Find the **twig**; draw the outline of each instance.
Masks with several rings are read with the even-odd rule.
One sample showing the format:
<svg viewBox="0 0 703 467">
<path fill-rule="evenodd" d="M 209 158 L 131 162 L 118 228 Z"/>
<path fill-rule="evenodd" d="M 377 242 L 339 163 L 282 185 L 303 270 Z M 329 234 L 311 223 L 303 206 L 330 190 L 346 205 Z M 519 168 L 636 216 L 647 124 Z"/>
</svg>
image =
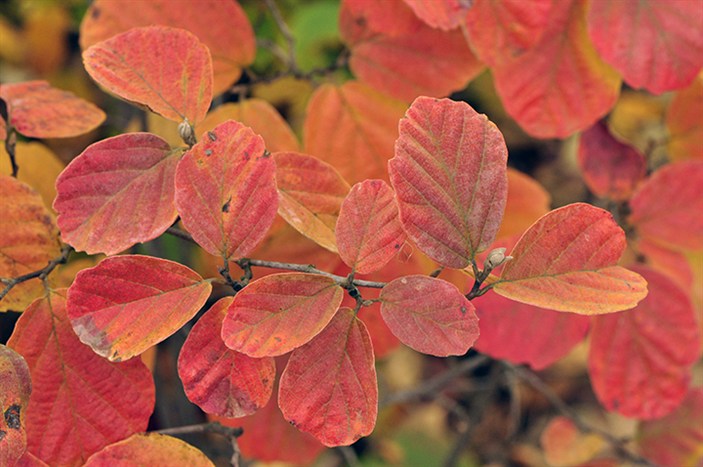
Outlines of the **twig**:
<svg viewBox="0 0 703 467">
<path fill-rule="evenodd" d="M 271 13 L 276 24 L 287 43 L 288 50 L 287 63 L 288 70 L 294 73 L 298 72 L 295 50 L 295 38 L 290 29 L 283 18 L 281 13 L 276 4 L 275 0 L 264 0 Z"/>
<path fill-rule="evenodd" d="M 62 247 L 60 256 L 51 260 L 44 268 L 13 278 L 0 278 L 1 283 L 5 284 L 4 288 L 0 293 L 0 300 L 2 300 L 11 290 L 14 286 L 35 278 L 39 278 L 43 280 L 60 264 L 64 264 L 67 260 L 70 253 L 73 250 L 71 246 L 66 244 Z"/>
<path fill-rule="evenodd" d="M 169 435 L 179 435 L 201 433 L 213 433 L 221 435 L 227 438 L 231 442 L 233 453 L 230 462 L 233 467 L 239 467 L 241 453 L 236 439 L 244 433 L 242 427 L 234 427 L 224 426 L 220 422 L 211 422 L 157 430 L 154 433 Z"/>
<path fill-rule="evenodd" d="M 356 467 L 360 466 L 358 457 L 355 452 L 351 447 L 347 446 L 340 446 L 335 449 L 340 453 L 342 458 L 346 463 L 348 467 Z"/>
</svg>

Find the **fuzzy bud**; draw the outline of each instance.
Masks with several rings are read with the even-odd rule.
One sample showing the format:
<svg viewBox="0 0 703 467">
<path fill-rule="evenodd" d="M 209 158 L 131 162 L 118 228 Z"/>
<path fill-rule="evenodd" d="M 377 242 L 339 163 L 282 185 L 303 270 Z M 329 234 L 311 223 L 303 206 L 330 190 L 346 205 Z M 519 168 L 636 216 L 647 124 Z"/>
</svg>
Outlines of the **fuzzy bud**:
<svg viewBox="0 0 703 467">
<path fill-rule="evenodd" d="M 178 125 L 178 133 L 181 138 L 184 142 L 190 146 L 192 146 L 197 142 L 195 136 L 193 127 L 189 123 L 187 118 Z"/>
<path fill-rule="evenodd" d="M 506 248 L 502 247 L 493 250 L 489 253 L 485 262 L 484 263 L 484 270 L 492 270 L 506 262 L 512 259 L 512 256 L 505 256 Z"/>
</svg>

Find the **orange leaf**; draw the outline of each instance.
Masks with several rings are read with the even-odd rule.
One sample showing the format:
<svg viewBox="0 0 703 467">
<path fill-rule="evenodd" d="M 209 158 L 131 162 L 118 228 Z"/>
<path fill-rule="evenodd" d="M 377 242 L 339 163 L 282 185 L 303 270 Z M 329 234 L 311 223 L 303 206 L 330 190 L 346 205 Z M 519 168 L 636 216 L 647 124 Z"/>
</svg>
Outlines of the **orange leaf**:
<svg viewBox="0 0 703 467">
<path fill-rule="evenodd" d="M 219 125 L 211 132 L 204 133 L 200 141 L 189 150 L 179 163 L 176 172 L 176 207 L 184 225 L 198 243 L 211 254 L 228 259 L 236 259 L 244 256 L 256 247 L 265 236 L 275 217 L 277 208 L 277 195 L 275 183 L 275 163 L 266 150 L 262 138 L 240 123 L 230 120 Z"/>
<path fill-rule="evenodd" d="M 620 89 L 620 78 L 614 70 L 599 58 L 588 37 L 586 29 L 586 2 L 582 0 L 561 0 L 554 2 L 546 29 L 539 42 L 526 52 L 512 59 L 507 59 L 493 67 L 496 88 L 508 113 L 531 135 L 541 138 L 562 138 L 588 127 L 612 108 L 618 97 Z"/>
<path fill-rule="evenodd" d="M 155 390 L 151 374 L 138 358 L 122 363 L 112 363 L 100 357 L 79 341 L 70 325 L 66 312 L 65 288 L 54 292 L 48 297 L 37 300 L 23 313 L 16 325 L 8 344 L 25 358 L 35 383 L 29 402 L 26 417 L 28 451 L 50 465 L 74 466 L 83 465 L 87 457 L 109 444 L 146 429 L 149 418 L 154 406 Z"/>
<path fill-rule="evenodd" d="M 474 307 L 454 285 L 443 280 L 421 275 L 400 277 L 386 285 L 380 295 L 382 316 L 389 328 L 400 341 L 417 351 L 437 356 L 462 355 L 466 353 L 479 336 L 478 319 L 474 312 Z"/>
<path fill-rule="evenodd" d="M 703 161 L 685 161 L 666 165 L 657 171 L 641 185 L 630 200 L 631 214 L 628 220 L 634 226 L 641 237 L 678 251 L 703 250 L 703 218 L 700 214 L 703 210 Z"/>
<path fill-rule="evenodd" d="M 625 81 L 634 88 L 645 88 L 655 94 L 684 87 L 690 84 L 703 65 L 703 36 L 700 31 L 703 20 L 703 10 L 699 2 L 687 0 L 669 0 L 665 2 L 646 0 L 622 0 L 614 2 L 609 0 L 592 0 L 588 13 L 588 33 L 600 55 L 622 74 Z"/>
<path fill-rule="evenodd" d="M 0 344 L 0 465 L 13 465 L 22 456 L 26 449 L 26 411 L 32 388 L 29 369 L 23 357 L 12 349 Z"/>
<path fill-rule="evenodd" d="M 104 112 L 91 103 L 77 97 L 69 92 L 54 88 L 44 81 L 30 81 L 26 82 L 0 85 L 0 97 L 7 102 L 9 108 L 10 122 L 19 133 L 25 136 L 37 138 L 62 138 L 76 136 L 89 132 L 101 124 L 105 119 Z"/>
<path fill-rule="evenodd" d="M 105 447 L 99 451 L 90 456 L 83 467 L 105 467 L 137 465 L 150 466 L 170 466 L 180 465 L 192 467 L 214 467 L 214 465 L 201 451 L 179 439 L 169 436 L 156 433 L 141 433 L 132 435 L 128 438 Z"/>
<path fill-rule="evenodd" d="M 548 465 L 554 467 L 568 467 L 579 466 L 593 459 L 605 446 L 605 442 L 599 434 L 594 433 L 582 434 L 571 420 L 561 415 L 552 419 L 542 433 L 540 439 L 540 443 L 543 447 Z"/>
<path fill-rule="evenodd" d="M 226 345 L 231 349 L 253 357 L 278 356 L 286 353 L 306 343 L 320 332 L 329 323 L 342 300 L 343 290 L 332 279 L 316 274 L 290 273 L 268 275 L 252 282 L 238 293 L 229 308 L 222 329 L 222 337 Z"/>
<path fill-rule="evenodd" d="M 529 176 L 512 168 L 507 168 L 508 190 L 505 211 L 496 239 L 507 239 L 521 234 L 538 219 L 550 210 L 551 197 L 547 191 L 535 180 Z"/>
<path fill-rule="evenodd" d="M 55 153 L 39 142 L 16 142 L 15 160 L 20 168 L 17 179 L 25 183 L 40 193 L 46 206 L 51 208 L 56 196 L 56 190 L 55 185 L 56 179 L 65 166 Z M 4 145 L 0 145 L 0 173 L 10 175 L 12 170 L 9 157 L 5 150 Z"/>
<path fill-rule="evenodd" d="M 336 227 L 336 235 L 341 257 L 356 273 L 365 274 L 378 270 L 391 260 L 404 244 L 406 236 L 399 219 L 398 208 L 394 198 L 393 190 L 383 180 L 368 180 L 355 184 L 342 204 Z"/>
<path fill-rule="evenodd" d="M 125 255 L 107 258 L 94 267 L 80 271 L 68 292 L 67 310 L 74 330 L 81 341 L 88 345 L 98 354 L 112 361 L 124 361 L 140 354 L 153 345 L 164 340 L 179 329 L 196 314 L 210 294 L 211 285 L 190 269 L 178 263 L 149 256 Z M 105 286 L 107 280 L 110 284 L 109 288 Z"/>
<path fill-rule="evenodd" d="M 274 359 L 269 357 L 257 359 L 233 351 L 226 347 L 221 337 L 222 322 L 234 297 L 225 297 L 216 302 L 198 321 L 191 330 L 181 349 L 178 359 L 178 372 L 188 399 L 199 406 L 204 412 L 229 417 L 239 417 L 251 414 L 266 405 L 271 395 L 276 374 Z"/>
<path fill-rule="evenodd" d="M 471 8 L 473 0 L 445 0 L 441 1 L 431 0 L 404 0 L 405 3 L 412 9 L 416 16 L 429 26 L 447 31 L 455 28 L 462 24 L 466 16 L 466 12 Z"/>
<path fill-rule="evenodd" d="M 152 0 L 140 3 L 138 8 L 134 8 L 130 0 L 97 0 L 92 2 L 83 18 L 80 29 L 80 45 L 84 50 L 98 42 L 135 27 L 157 24 L 185 29 L 196 35 L 211 50 L 214 75 L 213 89 L 215 94 L 219 94 L 227 89 L 240 77 L 242 68 L 253 63 L 256 50 L 255 39 L 251 25 L 245 13 L 235 0 L 215 0 L 181 1 L 175 5 L 172 0 Z"/>
<path fill-rule="evenodd" d="M 129 133 L 102 140 L 88 147 L 66 167 L 56 182 L 58 195 L 53 205 L 58 214 L 57 221 L 64 241 L 80 251 L 85 251 L 89 254 L 102 253 L 110 255 L 123 251 L 137 243 L 151 240 L 161 235 L 175 220 L 177 216 L 174 204 L 174 177 L 181 150 L 172 151 L 167 142 L 156 136 L 148 133 Z"/>
<path fill-rule="evenodd" d="M 332 166 L 312 156 L 291 152 L 273 154 L 276 165 L 276 180 L 279 202 L 278 213 L 295 229 L 321 246 L 333 252 L 337 251 L 335 228 L 341 205 L 350 188 L 348 184 Z"/>
<path fill-rule="evenodd" d="M 669 106 L 666 116 L 666 122 L 670 135 L 668 147 L 669 157 L 676 161 L 688 159 L 703 159 L 703 73 L 699 75 L 690 86 L 676 93 Z"/>
<path fill-rule="evenodd" d="M 607 211 L 584 203 L 575 203 L 552 211 L 537 221 L 522 237 L 511 253 L 514 259 L 506 263 L 500 280 L 493 285 L 496 293 L 513 300 L 544 308 L 590 315 L 615 312 L 632 308 L 647 295 L 646 282 L 640 275 L 616 265 L 626 247 L 625 234 Z"/>
<path fill-rule="evenodd" d="M 358 82 L 351 81 L 339 86 L 326 84 L 319 87 L 309 101 L 304 128 L 304 146 L 306 152 L 334 166 L 346 180 L 355 183 L 370 178 L 380 178 L 387 179 L 387 161 L 393 156 L 393 145 L 398 133 L 398 121 L 403 115 L 407 105 L 386 96 Z"/>
<path fill-rule="evenodd" d="M 278 400 L 285 419 L 302 431 L 310 433 L 327 446 L 349 445 L 372 432 L 376 421 L 378 406 L 378 393 L 373 350 L 368 332 L 365 326 L 350 308 L 340 308 L 326 328 L 311 341 L 293 352 L 281 377 Z"/>
<path fill-rule="evenodd" d="M 402 223 L 408 235 L 422 251 L 440 264 L 459 269 L 468 266 L 477 253 L 488 247 L 494 239 L 503 215 L 507 194 L 507 178 L 506 173 L 507 151 L 501 132 L 483 114 L 479 114 L 466 103 L 420 97 L 412 105 L 399 126 L 400 135 L 396 143 L 396 156 L 388 163 L 391 181 L 396 191 Z"/>
<path fill-rule="evenodd" d="M 467 44 L 461 31 L 457 29 L 447 32 L 432 28 L 419 19 L 407 5 L 399 1 L 344 0 L 341 7 L 339 25 L 341 37 L 349 46 L 351 53 L 349 64 L 352 71 L 361 81 L 386 94 L 408 102 L 421 95 L 442 97 L 462 88 L 482 70 L 483 66 L 473 54 Z"/>
<path fill-rule="evenodd" d="M 178 122 L 187 120 L 194 126 L 204 118 L 212 99 L 212 64 L 209 50 L 192 34 L 184 30 L 160 26 L 152 26 L 131 29 L 92 46 L 82 53 L 85 69 L 95 81 L 108 91 L 127 101 L 146 106 L 152 111 L 168 119 Z"/>
<path fill-rule="evenodd" d="M 58 232 L 53 216 L 45 206 L 39 194 L 23 183 L 9 176 L 0 175 L 0 219 L 2 219 L 2 235 L 0 235 L 0 277 L 10 279 L 41 269 L 60 254 L 60 245 L 58 239 Z M 9 293 L 0 302 L 0 311 L 15 310 L 22 310 L 38 296 L 43 289 L 42 282 L 36 278 L 22 283 L 12 288 Z"/>
</svg>

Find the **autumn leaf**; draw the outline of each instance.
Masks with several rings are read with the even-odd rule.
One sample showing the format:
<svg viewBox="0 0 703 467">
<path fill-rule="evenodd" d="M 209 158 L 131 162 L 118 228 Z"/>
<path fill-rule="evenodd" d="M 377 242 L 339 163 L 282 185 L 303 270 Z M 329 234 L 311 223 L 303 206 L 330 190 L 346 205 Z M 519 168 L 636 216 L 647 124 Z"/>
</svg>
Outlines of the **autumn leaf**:
<svg viewBox="0 0 703 467">
<path fill-rule="evenodd" d="M 17 142 L 15 150 L 15 161 L 20 168 L 17 179 L 33 188 L 42 196 L 45 206 L 51 208 L 56 196 L 55 180 L 65 167 L 64 163 L 59 159 L 55 153 L 39 142 Z M 0 174 L 11 175 L 12 171 L 10 159 L 5 150 L 4 145 L 0 145 Z"/>
<path fill-rule="evenodd" d="M 472 1 L 458 0 L 435 1 L 431 0 L 404 0 L 405 3 L 412 9 L 416 16 L 428 25 L 432 27 L 447 31 L 455 28 L 464 22 L 467 12 L 472 6 Z"/>
<path fill-rule="evenodd" d="M 13 465 L 22 456 L 26 449 L 26 411 L 32 388 L 30 373 L 26 362 L 22 356 L 12 349 L 0 344 L 0 465 Z"/>
<path fill-rule="evenodd" d="M 571 419 L 559 415 L 550 420 L 540 437 L 540 443 L 544 450 L 546 460 L 549 466 L 560 467 L 582 466 L 589 461 L 595 458 L 606 446 L 604 439 L 598 433 L 582 433 Z"/>
<path fill-rule="evenodd" d="M 495 239 L 507 239 L 523 233 L 538 219 L 550 211 L 551 195 L 536 180 L 527 175 L 512 168 L 508 167 L 507 171 L 508 191 L 504 215 Z"/>
<path fill-rule="evenodd" d="M 150 465 L 155 466 L 164 465 L 187 465 L 191 467 L 214 467 L 213 463 L 201 451 L 179 439 L 157 433 L 137 433 L 128 438 L 105 447 L 88 458 L 83 467 L 97 467 L 123 465 L 127 463 L 134 465 Z"/>
<path fill-rule="evenodd" d="M 164 340 L 179 329 L 198 312 L 210 294 L 212 286 L 192 270 L 178 263 L 154 257 L 137 255 L 125 255 L 107 258 L 94 267 L 80 271 L 68 291 L 67 308 L 72 327 L 80 340 L 101 356 L 113 361 L 124 361 L 140 354 L 153 345 Z"/>
<path fill-rule="evenodd" d="M 703 159 L 703 74 L 699 74 L 690 86 L 677 92 L 672 99 L 666 114 L 666 124 L 670 134 L 670 140 L 668 146 L 669 155 L 672 160 L 677 161 L 688 159 Z"/>
</svg>

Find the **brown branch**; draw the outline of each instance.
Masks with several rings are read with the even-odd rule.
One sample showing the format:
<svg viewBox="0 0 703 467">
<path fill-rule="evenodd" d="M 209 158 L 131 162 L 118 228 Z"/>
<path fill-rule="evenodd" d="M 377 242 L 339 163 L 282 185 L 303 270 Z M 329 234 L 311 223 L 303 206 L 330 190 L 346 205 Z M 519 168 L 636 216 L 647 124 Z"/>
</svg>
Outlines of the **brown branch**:
<svg viewBox="0 0 703 467">
<path fill-rule="evenodd" d="M 44 268 L 13 278 L 0 278 L 1 283 L 5 284 L 4 288 L 0 293 L 0 300 L 2 300 L 11 290 L 14 286 L 35 278 L 39 278 L 43 280 L 60 264 L 66 263 L 68 257 L 73 250 L 71 246 L 66 244 L 62 247 L 60 256 L 51 260 Z"/>
<path fill-rule="evenodd" d="M 232 446 L 233 452 L 230 462 L 233 467 L 239 467 L 240 463 L 240 455 L 241 455 L 237 441 L 237 438 L 243 434 L 243 429 L 240 427 L 233 427 L 225 426 L 216 421 L 211 422 L 157 430 L 154 432 L 166 435 L 179 435 L 201 433 L 213 433 L 221 435 L 230 440 Z"/>
</svg>

